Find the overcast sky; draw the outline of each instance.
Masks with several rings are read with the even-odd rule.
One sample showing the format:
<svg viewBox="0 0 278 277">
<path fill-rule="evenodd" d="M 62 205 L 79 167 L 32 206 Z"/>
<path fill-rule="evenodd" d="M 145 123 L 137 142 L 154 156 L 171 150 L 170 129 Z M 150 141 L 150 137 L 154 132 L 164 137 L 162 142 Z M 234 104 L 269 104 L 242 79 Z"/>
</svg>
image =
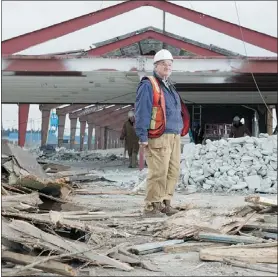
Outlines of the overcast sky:
<svg viewBox="0 0 278 277">
<path fill-rule="evenodd" d="M 122 2 L 124 1 L 2 1 L 2 40 L 10 38 L 45 27 Z M 151 26 L 162 29 L 162 11 L 156 9 L 151 7 L 144 7 L 121 15 L 111 19 L 62 37 L 30 48 L 19 53 L 22 54 L 41 54 L 80 49 L 87 49 L 95 43 L 131 32 L 149 26 Z M 244 45 L 242 41 L 230 37 L 166 13 L 166 31 L 174 33 L 181 36 L 208 44 L 213 44 L 226 49 L 245 55 Z M 277 1 L 237 1 L 240 22 L 242 26 L 277 37 Z M 238 24 L 238 19 L 235 5 L 235 1 L 169 1 L 176 4 L 205 13 L 230 22 Z M 17 126 L 17 105 L 2 105 L 3 124 L 5 128 Z M 248 56 L 277 56 L 276 54 L 246 43 L 247 53 Z M 40 124 L 40 113 L 37 105 L 31 105 L 30 116 L 33 120 L 33 127 L 39 128 Z M 69 120 L 67 120 L 66 127 L 69 131 Z M 28 124 L 29 129 L 32 124 Z"/>
</svg>

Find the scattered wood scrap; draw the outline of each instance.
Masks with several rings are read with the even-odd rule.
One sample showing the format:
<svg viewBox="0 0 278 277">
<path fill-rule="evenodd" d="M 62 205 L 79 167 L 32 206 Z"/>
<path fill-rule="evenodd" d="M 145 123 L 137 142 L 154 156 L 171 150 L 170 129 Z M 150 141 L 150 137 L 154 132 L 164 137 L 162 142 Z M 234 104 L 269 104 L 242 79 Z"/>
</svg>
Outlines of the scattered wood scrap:
<svg viewBox="0 0 278 277">
<path fill-rule="evenodd" d="M 261 243 L 265 241 L 264 239 L 259 238 L 250 236 L 250 237 L 239 236 L 233 235 L 229 235 L 210 233 L 200 232 L 196 237 L 196 239 L 203 241 L 214 242 L 226 243 L 233 244 L 243 243 L 244 244 L 250 244 Z"/>
<path fill-rule="evenodd" d="M 25 270 L 33 268 L 33 267 L 39 269 L 43 270 L 45 272 L 57 274 L 67 276 L 76 276 L 76 271 L 70 266 L 54 260 L 62 257 L 64 257 L 60 255 L 58 256 L 51 256 L 44 258 L 40 258 L 24 254 L 15 253 L 10 251 L 2 251 L 1 258 L 2 260 L 7 262 L 11 262 L 15 264 L 27 265 L 27 266 L 13 271 L 5 274 L 5 276 L 18 276 L 18 274 Z M 70 256 L 70 254 L 67 254 L 63 256 Z"/>
<path fill-rule="evenodd" d="M 251 264 L 239 261 L 240 260 L 224 258 L 223 261 L 224 262 L 230 265 L 238 267 L 245 268 L 253 270 L 265 272 L 276 273 L 277 275 L 277 268 L 272 268 L 268 266 L 268 267 L 255 264 Z"/>
<path fill-rule="evenodd" d="M 129 251 L 137 255 L 143 255 L 159 252 L 164 250 L 162 249 L 166 246 L 178 244 L 180 244 L 184 242 L 183 240 L 167 240 L 169 241 L 155 242 L 138 245 L 133 246 L 129 248 Z"/>
<path fill-rule="evenodd" d="M 77 189 L 73 192 L 76 194 L 83 195 L 144 195 L 144 194 L 139 192 L 125 191 L 115 190 L 117 191 L 91 191 L 84 189 Z"/>
<path fill-rule="evenodd" d="M 252 263 L 268 263 L 277 264 L 277 242 L 272 243 L 264 243 L 252 245 L 235 245 L 227 247 L 217 247 L 205 248 L 200 250 L 199 256 L 201 260 L 210 261 L 217 261 L 222 262 L 225 258 L 232 259 L 239 259 L 242 261 Z"/>
<path fill-rule="evenodd" d="M 254 195 L 256 196 L 247 196 L 245 197 L 245 201 L 248 202 L 260 205 L 267 206 L 277 206 L 277 198 L 275 199 L 270 199 L 265 197 Z"/>
<path fill-rule="evenodd" d="M 180 253 L 195 252 L 199 252 L 201 249 L 209 247 L 223 246 L 227 246 L 230 244 L 220 243 L 202 242 L 189 241 L 180 244 L 170 245 L 163 247 L 163 251 L 167 253 Z"/>
<path fill-rule="evenodd" d="M 14 220 L 8 223 L 4 222 L 2 224 L 2 237 L 3 237 L 10 241 L 19 243 L 29 248 L 39 248 L 42 250 L 49 250 L 60 254 L 69 253 L 74 253 L 77 251 L 81 254 L 75 254 L 73 257 L 82 261 L 90 262 L 94 264 L 107 265 L 126 271 L 132 270 L 132 267 L 127 264 L 119 262 L 104 255 L 98 253 L 90 249 L 87 244 L 77 241 L 67 240 L 56 235 L 51 234 L 45 232 L 25 221 Z"/>
</svg>

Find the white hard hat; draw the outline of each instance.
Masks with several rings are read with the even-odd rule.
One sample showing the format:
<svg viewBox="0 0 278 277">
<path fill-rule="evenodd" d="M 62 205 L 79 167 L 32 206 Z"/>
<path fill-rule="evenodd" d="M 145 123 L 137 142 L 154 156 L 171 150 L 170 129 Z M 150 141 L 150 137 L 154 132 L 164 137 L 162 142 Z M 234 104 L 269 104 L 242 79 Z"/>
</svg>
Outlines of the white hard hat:
<svg viewBox="0 0 278 277">
<path fill-rule="evenodd" d="M 234 122 L 239 122 L 240 120 L 239 116 L 235 116 L 233 119 Z"/>
<path fill-rule="evenodd" d="M 155 54 L 154 59 L 154 64 L 159 61 L 164 60 L 172 60 L 173 62 L 173 57 L 171 53 L 169 53 L 171 52 L 165 49 L 163 49 L 161 50 Z"/>
<path fill-rule="evenodd" d="M 134 112 L 132 110 L 128 112 L 128 118 L 130 118 L 134 116 Z"/>
</svg>

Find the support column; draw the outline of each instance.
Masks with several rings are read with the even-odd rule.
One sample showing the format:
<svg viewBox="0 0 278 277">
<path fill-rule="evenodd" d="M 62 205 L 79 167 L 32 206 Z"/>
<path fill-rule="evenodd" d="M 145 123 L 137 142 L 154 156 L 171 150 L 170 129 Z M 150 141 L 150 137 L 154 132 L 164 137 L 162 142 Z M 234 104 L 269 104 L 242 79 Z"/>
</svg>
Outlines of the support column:
<svg viewBox="0 0 278 277">
<path fill-rule="evenodd" d="M 99 149 L 105 149 L 105 131 L 104 127 L 101 127 L 100 130 L 100 145 Z"/>
<path fill-rule="evenodd" d="M 104 127 L 104 149 L 108 149 L 108 142 L 109 138 L 108 131 L 108 127 Z"/>
<path fill-rule="evenodd" d="M 111 130 L 109 132 L 109 140 L 110 144 L 109 146 L 110 150 L 112 148 L 115 148 L 113 147 L 114 139 L 114 132 L 115 131 Z"/>
<path fill-rule="evenodd" d="M 114 148 L 114 130 L 110 130 L 109 134 L 110 140 L 110 147 L 111 149 Z"/>
<path fill-rule="evenodd" d="M 18 121 L 18 144 L 20 147 L 24 147 L 25 143 L 27 127 L 29 111 L 30 104 L 19 104 Z"/>
<path fill-rule="evenodd" d="M 86 126 L 86 121 L 80 121 L 80 151 L 83 151 L 84 149 L 84 141 Z"/>
<path fill-rule="evenodd" d="M 64 130 L 65 128 L 66 115 L 58 115 L 58 147 L 61 147 L 63 143 Z"/>
<path fill-rule="evenodd" d="M 70 132 L 70 149 L 73 149 L 74 147 L 75 137 L 76 133 L 77 119 L 78 118 L 74 118 L 70 119 L 70 129 L 71 127 Z"/>
<path fill-rule="evenodd" d="M 100 137 L 101 133 L 100 130 L 100 126 L 95 126 L 95 148 L 96 150 L 100 149 Z"/>
<path fill-rule="evenodd" d="M 88 150 L 92 150 L 92 137 L 94 125 L 90 123 L 89 125 L 88 123 L 88 139 L 87 143 L 88 147 Z"/>
<path fill-rule="evenodd" d="M 52 109 L 43 109 L 41 110 L 42 114 L 42 118 L 41 131 L 41 146 L 43 146 L 47 144 L 47 141 L 49 129 L 50 114 L 50 110 Z"/>
<path fill-rule="evenodd" d="M 270 135 L 272 135 L 273 131 L 273 115 L 272 117 L 273 109 L 274 107 L 271 105 L 269 105 L 267 111 L 267 133 Z"/>
</svg>

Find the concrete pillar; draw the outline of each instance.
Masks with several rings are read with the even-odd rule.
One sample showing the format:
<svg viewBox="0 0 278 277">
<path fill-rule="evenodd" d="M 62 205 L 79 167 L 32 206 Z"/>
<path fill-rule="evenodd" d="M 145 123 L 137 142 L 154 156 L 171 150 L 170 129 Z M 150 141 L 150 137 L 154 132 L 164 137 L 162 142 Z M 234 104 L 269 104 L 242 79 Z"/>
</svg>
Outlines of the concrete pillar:
<svg viewBox="0 0 278 277">
<path fill-rule="evenodd" d="M 49 129 L 50 113 L 51 109 L 47 108 L 44 108 L 40 111 L 42 112 L 42 116 L 41 133 L 41 146 L 43 146 L 47 144 L 47 141 Z"/>
<path fill-rule="evenodd" d="M 87 143 L 88 147 L 88 150 L 92 150 L 92 137 L 94 125 L 90 123 L 89 125 L 88 123 L 88 139 Z"/>
<path fill-rule="evenodd" d="M 74 148 L 75 140 L 76 130 L 77 122 L 77 118 L 74 118 L 70 119 L 70 129 L 71 127 L 70 132 L 70 149 L 73 149 Z"/>
<path fill-rule="evenodd" d="M 104 144 L 105 136 L 105 132 L 104 127 L 100 127 L 100 142 L 99 149 L 105 149 L 105 142 Z"/>
<path fill-rule="evenodd" d="M 65 128 L 66 115 L 62 114 L 63 115 L 58 115 L 58 147 L 61 147 L 63 143 L 64 130 Z"/>
<path fill-rule="evenodd" d="M 109 149 L 115 148 L 113 147 L 114 135 L 114 131 L 113 130 L 109 130 L 109 147 L 108 145 Z"/>
<path fill-rule="evenodd" d="M 18 144 L 20 147 L 24 147 L 25 143 L 27 127 L 29 111 L 30 104 L 19 104 L 18 121 Z"/>
<path fill-rule="evenodd" d="M 273 114 L 272 116 L 274 106 L 270 105 L 269 104 L 267 111 L 267 133 L 270 135 L 272 135 L 273 131 Z"/>
<path fill-rule="evenodd" d="M 94 149 L 100 149 L 100 126 L 95 126 L 95 145 Z"/>
<path fill-rule="evenodd" d="M 108 142 L 109 138 L 108 133 L 108 127 L 104 127 L 104 149 L 108 149 Z"/>
<path fill-rule="evenodd" d="M 80 151 L 83 151 L 84 149 L 84 141 L 86 126 L 86 121 L 81 121 L 80 124 Z"/>
</svg>

